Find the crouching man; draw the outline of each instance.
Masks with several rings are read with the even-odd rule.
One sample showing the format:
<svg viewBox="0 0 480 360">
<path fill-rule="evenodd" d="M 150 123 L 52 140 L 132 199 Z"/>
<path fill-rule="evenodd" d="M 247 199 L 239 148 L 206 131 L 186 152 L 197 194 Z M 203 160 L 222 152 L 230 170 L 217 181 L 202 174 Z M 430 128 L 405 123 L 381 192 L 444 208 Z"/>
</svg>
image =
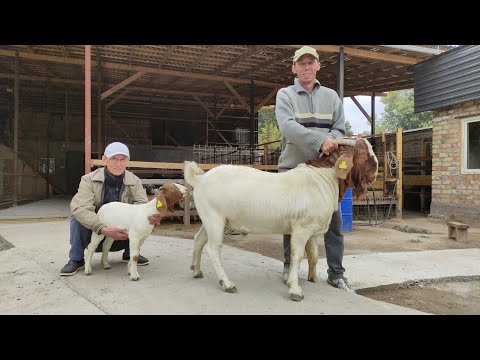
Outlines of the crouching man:
<svg viewBox="0 0 480 360">
<path fill-rule="evenodd" d="M 72 200 L 70 205 L 72 216 L 70 224 L 70 243 L 69 262 L 61 269 L 60 276 L 72 276 L 80 269 L 84 268 L 84 252 L 90 242 L 92 231 L 114 239 L 110 252 L 124 250 L 122 260 L 128 262 L 130 258 L 128 235 L 126 230 L 113 227 L 107 227 L 99 221 L 97 213 L 102 205 L 110 202 L 117 201 L 133 204 L 142 204 L 148 202 L 147 196 L 139 178 L 132 173 L 126 170 L 130 159 L 130 154 L 127 146 L 119 142 L 114 142 L 107 146 L 102 157 L 105 167 L 100 168 L 86 175 L 82 176 L 78 191 Z M 151 225 L 155 224 L 162 218 L 160 213 L 149 215 L 148 220 Z M 140 255 L 137 265 L 148 265 L 148 259 Z M 97 248 L 95 252 L 102 252 L 103 240 Z"/>
</svg>

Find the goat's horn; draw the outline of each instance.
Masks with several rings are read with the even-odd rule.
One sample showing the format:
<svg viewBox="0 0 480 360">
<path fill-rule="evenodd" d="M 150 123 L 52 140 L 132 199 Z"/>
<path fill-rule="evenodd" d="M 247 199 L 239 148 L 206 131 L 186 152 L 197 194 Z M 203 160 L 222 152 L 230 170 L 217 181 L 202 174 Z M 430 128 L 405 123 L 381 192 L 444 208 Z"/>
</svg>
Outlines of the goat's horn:
<svg viewBox="0 0 480 360">
<path fill-rule="evenodd" d="M 335 139 L 338 145 L 343 145 L 350 146 L 354 147 L 356 143 L 356 141 L 355 139 L 345 138 L 338 138 L 340 139 Z"/>
</svg>

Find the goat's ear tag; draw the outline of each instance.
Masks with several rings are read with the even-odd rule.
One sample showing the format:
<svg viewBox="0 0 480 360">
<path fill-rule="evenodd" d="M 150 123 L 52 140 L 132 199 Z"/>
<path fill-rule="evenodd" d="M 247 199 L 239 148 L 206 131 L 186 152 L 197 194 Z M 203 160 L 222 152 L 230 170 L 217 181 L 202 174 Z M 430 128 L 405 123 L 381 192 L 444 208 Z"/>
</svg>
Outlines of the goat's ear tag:
<svg viewBox="0 0 480 360">
<path fill-rule="evenodd" d="M 336 176 L 341 179 L 345 180 L 348 174 L 352 168 L 353 166 L 353 160 L 351 157 L 344 154 L 340 156 L 337 160 L 335 164 L 335 168 Z"/>
<path fill-rule="evenodd" d="M 156 207 L 159 208 L 163 206 L 163 203 L 159 200 L 157 200 Z"/>
</svg>

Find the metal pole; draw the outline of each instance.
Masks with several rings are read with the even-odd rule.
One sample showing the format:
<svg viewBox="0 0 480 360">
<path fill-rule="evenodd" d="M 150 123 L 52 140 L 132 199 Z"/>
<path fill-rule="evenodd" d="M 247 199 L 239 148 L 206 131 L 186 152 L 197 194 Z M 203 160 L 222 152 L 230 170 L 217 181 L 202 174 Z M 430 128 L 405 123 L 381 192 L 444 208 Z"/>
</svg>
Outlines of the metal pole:
<svg viewBox="0 0 480 360">
<path fill-rule="evenodd" d="M 255 163 L 254 152 L 254 147 L 255 139 L 254 141 L 255 129 L 255 124 L 254 99 L 254 95 L 255 85 L 253 80 L 251 80 L 250 87 L 250 148 L 251 156 L 250 154 L 251 159 L 250 163 L 253 165 Z"/>
<path fill-rule="evenodd" d="M 85 174 L 91 173 L 91 45 L 85 45 Z"/>
<path fill-rule="evenodd" d="M 337 83 L 337 87 L 338 95 L 341 101 L 343 102 L 344 94 L 344 50 L 341 46 L 338 55 L 338 62 Z"/>
<path fill-rule="evenodd" d="M 17 202 L 18 198 L 17 193 L 18 173 L 18 135 L 19 113 L 19 61 L 18 50 L 15 57 L 15 67 L 14 90 L 14 115 L 13 138 L 13 187 L 13 207 L 17 206 Z"/>
</svg>

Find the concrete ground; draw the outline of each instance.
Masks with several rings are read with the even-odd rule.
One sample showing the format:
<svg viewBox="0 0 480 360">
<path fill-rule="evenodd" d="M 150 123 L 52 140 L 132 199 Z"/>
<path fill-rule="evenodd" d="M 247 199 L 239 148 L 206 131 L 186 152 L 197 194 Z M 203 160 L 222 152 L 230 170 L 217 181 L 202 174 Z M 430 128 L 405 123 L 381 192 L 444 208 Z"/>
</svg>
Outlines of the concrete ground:
<svg viewBox="0 0 480 360">
<path fill-rule="evenodd" d="M 59 277 L 59 271 L 68 259 L 69 209 L 67 200 L 53 199 L 51 210 L 47 199 L 40 207 L 39 202 L 0 211 L 0 235 L 16 247 L 0 252 L 0 314 L 400 314 L 424 314 L 415 310 L 350 294 L 332 287 L 326 283 L 326 259 L 320 259 L 317 269 L 319 280 L 316 284 L 306 281 L 307 267 L 306 259 L 301 266 L 300 281 L 305 297 L 301 302 L 291 301 L 288 296 L 288 287 L 281 282 L 282 263 L 278 260 L 225 245 L 222 252 L 225 270 L 238 289 L 237 294 L 223 293 L 205 250 L 202 260 L 203 279 L 193 279 L 190 268 L 193 245 L 192 240 L 154 235 L 149 237 L 142 248 L 142 254 L 149 258 L 151 265 L 139 267 L 140 281 L 130 281 L 125 264 L 121 262 L 121 252 L 110 253 L 111 270 L 103 270 L 100 261 L 100 254 L 94 254 L 92 276 L 85 276 L 82 270 L 70 277 Z M 426 251 L 359 254 L 346 256 L 344 260 L 350 282 L 355 289 L 367 288 L 412 280 L 444 277 L 480 275 L 480 249 L 455 249 Z M 65 220 L 41 221 L 42 214 L 52 217 L 65 217 Z M 27 220 L 30 215 L 37 220 Z"/>
</svg>

